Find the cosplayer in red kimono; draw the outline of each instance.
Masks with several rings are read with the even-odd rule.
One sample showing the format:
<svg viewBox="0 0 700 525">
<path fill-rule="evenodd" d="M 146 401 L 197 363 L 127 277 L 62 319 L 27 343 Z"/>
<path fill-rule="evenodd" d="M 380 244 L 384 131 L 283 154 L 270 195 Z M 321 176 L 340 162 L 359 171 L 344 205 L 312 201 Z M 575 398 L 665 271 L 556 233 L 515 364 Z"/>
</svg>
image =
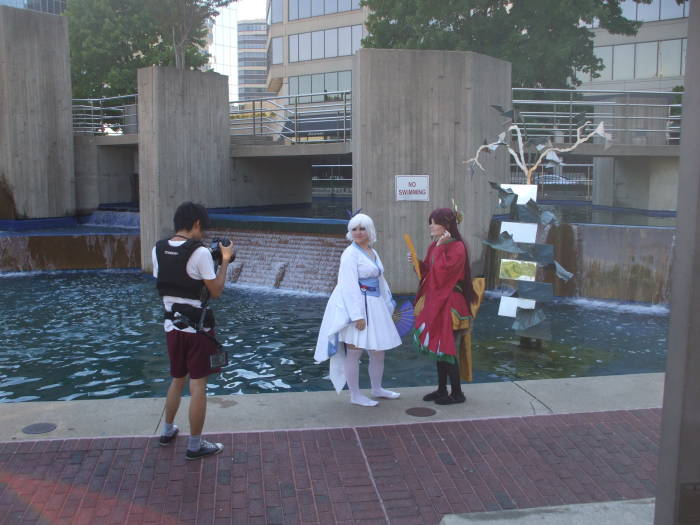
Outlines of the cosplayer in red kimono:
<svg viewBox="0 0 700 525">
<path fill-rule="evenodd" d="M 425 259 L 420 262 L 421 282 L 416 296 L 414 342 L 419 350 L 435 358 L 437 363 L 438 389 L 427 395 L 422 399 L 444 405 L 465 402 L 460 383 L 459 349 L 470 325 L 471 317 L 470 305 L 476 300 L 470 273 L 468 250 L 458 230 L 459 214 L 448 208 L 433 210 L 429 218 L 429 230 L 433 240 L 428 249 Z M 452 392 L 447 392 L 447 379 L 449 375 Z M 414 261 L 409 253 L 409 262 Z"/>
</svg>

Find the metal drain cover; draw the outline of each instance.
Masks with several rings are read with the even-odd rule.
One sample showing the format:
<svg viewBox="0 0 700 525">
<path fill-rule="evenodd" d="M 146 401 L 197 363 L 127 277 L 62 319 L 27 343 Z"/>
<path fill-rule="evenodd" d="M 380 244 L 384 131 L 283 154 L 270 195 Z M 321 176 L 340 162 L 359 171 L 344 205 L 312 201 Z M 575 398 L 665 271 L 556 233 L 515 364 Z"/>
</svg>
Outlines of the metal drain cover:
<svg viewBox="0 0 700 525">
<path fill-rule="evenodd" d="M 426 407 L 414 407 L 406 410 L 406 414 L 416 417 L 429 417 L 435 415 L 436 411 L 434 409 Z"/>
<path fill-rule="evenodd" d="M 58 425 L 51 423 L 45 423 L 37 423 L 29 425 L 23 428 L 22 432 L 26 434 L 43 434 L 48 433 L 56 429 Z"/>
</svg>

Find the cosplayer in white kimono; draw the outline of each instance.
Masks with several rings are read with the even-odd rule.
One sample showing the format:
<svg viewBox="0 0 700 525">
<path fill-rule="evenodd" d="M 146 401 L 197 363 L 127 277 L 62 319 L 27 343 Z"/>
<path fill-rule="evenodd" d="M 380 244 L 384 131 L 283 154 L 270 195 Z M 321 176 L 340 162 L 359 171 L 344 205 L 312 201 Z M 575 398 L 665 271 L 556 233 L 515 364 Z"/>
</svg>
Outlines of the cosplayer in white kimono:
<svg viewBox="0 0 700 525">
<path fill-rule="evenodd" d="M 363 395 L 359 388 L 359 361 L 364 349 L 369 353 L 369 372 L 373 397 L 395 399 L 401 394 L 381 388 L 384 365 L 384 351 L 397 347 L 402 343 L 392 318 L 395 305 L 388 285 L 383 275 L 384 269 L 378 254 L 371 246 L 376 242 L 376 232 L 372 219 L 364 214 L 357 214 L 349 220 L 347 238 L 354 242 L 342 253 L 337 284 L 328 302 L 320 329 L 314 358 L 319 363 L 330 359 L 330 378 L 337 392 L 341 391 L 347 382 L 351 397 L 351 402 L 363 406 L 375 406 L 378 402 Z"/>
</svg>

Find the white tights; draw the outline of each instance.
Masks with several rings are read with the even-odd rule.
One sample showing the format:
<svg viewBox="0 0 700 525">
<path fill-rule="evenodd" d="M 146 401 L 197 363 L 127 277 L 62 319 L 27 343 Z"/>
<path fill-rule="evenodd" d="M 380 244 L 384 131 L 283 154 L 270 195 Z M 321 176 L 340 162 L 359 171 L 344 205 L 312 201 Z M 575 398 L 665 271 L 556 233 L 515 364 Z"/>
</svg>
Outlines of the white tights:
<svg viewBox="0 0 700 525">
<path fill-rule="evenodd" d="M 351 395 L 351 402 L 363 406 L 376 406 L 378 402 L 365 396 L 360 392 L 359 385 L 359 362 L 363 352 L 362 349 L 348 347 L 345 362 L 345 373 L 349 390 Z M 395 399 L 399 397 L 399 393 L 382 388 L 382 379 L 384 368 L 384 351 L 368 351 L 369 357 L 369 364 L 368 368 L 373 396 L 391 399 Z"/>
</svg>

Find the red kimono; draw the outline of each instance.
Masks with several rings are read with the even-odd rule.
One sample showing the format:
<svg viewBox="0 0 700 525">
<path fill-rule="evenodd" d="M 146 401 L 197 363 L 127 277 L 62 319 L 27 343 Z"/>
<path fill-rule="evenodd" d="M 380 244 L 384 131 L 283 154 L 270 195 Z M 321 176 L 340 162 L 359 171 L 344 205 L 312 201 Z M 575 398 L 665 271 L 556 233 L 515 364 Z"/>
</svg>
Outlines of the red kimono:
<svg viewBox="0 0 700 525">
<path fill-rule="evenodd" d="M 430 245 L 425 259 L 420 264 L 422 279 L 416 298 L 416 317 L 413 338 L 419 350 L 430 354 L 438 359 L 455 363 L 457 356 L 457 350 L 455 346 L 455 335 L 453 331 L 460 320 L 465 320 L 471 317 L 471 312 L 463 293 L 457 285 L 465 278 L 465 264 L 468 254 L 464 243 L 453 240 L 440 246 L 434 242 Z"/>
</svg>

